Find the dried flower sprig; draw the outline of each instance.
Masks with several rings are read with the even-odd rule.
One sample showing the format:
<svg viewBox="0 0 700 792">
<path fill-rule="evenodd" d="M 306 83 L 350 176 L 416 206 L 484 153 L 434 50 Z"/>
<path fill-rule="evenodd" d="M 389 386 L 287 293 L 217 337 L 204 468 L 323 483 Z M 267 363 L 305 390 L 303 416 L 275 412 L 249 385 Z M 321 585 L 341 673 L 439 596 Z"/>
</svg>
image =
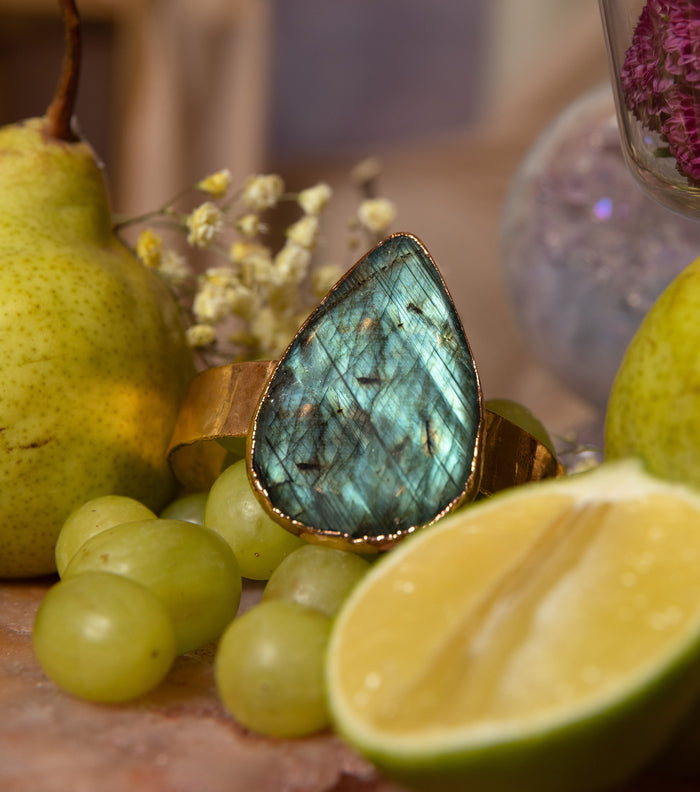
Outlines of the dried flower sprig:
<svg viewBox="0 0 700 792">
<path fill-rule="evenodd" d="M 620 77 L 627 107 L 642 124 L 651 131 L 658 133 L 667 145 L 666 154 L 675 158 L 677 170 L 693 184 L 700 184 L 700 11 L 696 0 L 648 0 L 635 27 L 632 42 L 626 53 Z"/>
<path fill-rule="evenodd" d="M 286 192 L 283 179 L 277 174 L 250 175 L 237 191 L 233 191 L 230 171 L 221 170 L 207 176 L 155 210 L 115 223 L 115 231 L 141 227 L 133 250 L 144 265 L 155 269 L 175 292 L 188 317 L 187 338 L 205 366 L 226 361 L 279 357 L 309 312 L 342 275 L 342 267 L 329 263 L 311 266 L 321 239 L 322 216 L 332 198 L 331 188 L 322 182 L 293 193 Z M 360 195 L 356 216 L 349 223 L 353 236 L 348 240 L 350 249 L 358 244 L 357 232 L 365 233 L 368 244 L 376 243 L 388 231 L 396 216 L 394 203 L 378 195 L 379 163 L 373 159 L 360 164 L 351 175 Z M 285 228 L 275 229 L 267 215 L 284 201 L 296 205 L 299 216 Z M 175 207 L 193 189 L 207 197 L 186 213 Z M 166 244 L 165 231 L 174 232 L 179 240 L 184 239 L 185 253 Z M 204 263 L 197 268 L 190 259 L 205 255 Z"/>
</svg>

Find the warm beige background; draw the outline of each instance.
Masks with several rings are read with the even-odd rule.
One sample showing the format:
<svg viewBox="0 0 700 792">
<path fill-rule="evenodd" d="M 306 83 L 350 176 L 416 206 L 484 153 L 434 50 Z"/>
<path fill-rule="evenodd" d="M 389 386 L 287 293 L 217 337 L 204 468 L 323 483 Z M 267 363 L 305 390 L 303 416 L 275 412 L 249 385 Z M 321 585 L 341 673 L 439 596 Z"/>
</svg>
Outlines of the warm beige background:
<svg viewBox="0 0 700 792">
<path fill-rule="evenodd" d="M 399 204 L 398 228 L 418 234 L 433 253 L 456 300 L 477 360 L 486 396 L 520 397 L 556 431 L 565 431 L 595 417 L 575 395 L 565 391 L 531 357 L 514 324 L 499 268 L 498 231 L 505 192 L 526 151 L 540 132 L 571 100 L 608 77 L 596 0 L 480 0 L 487 20 L 474 34 L 484 47 L 485 67 L 478 75 L 457 73 L 435 91 L 474 90 L 479 101 L 472 118 L 421 140 L 379 140 L 375 150 L 327 153 L 322 157 L 279 158 L 268 144 L 275 92 L 273 73 L 276 14 L 281 0 L 78 0 L 91 32 L 80 116 L 89 135 L 109 165 L 117 209 L 129 212 L 152 207 L 210 167 L 229 167 L 238 178 L 251 171 L 279 167 L 293 187 L 324 178 L 337 189 L 327 232 L 329 258 L 342 257 L 346 221 L 355 203 L 344 177 L 357 156 L 380 153 L 385 162 L 382 190 Z M 203 684 L 198 664 L 182 665 L 153 708 L 126 708 L 106 714 L 80 701 L 56 694 L 44 681 L 31 651 L 31 622 L 47 585 L 32 582 L 0 585 L 0 646 L 5 745 L 12 746 L 1 769 L 19 791 L 75 782 L 76 776 L 103 789 L 148 788 L 151 792 L 202 783 L 204 766 L 210 789 L 225 789 L 262 776 L 270 781 L 255 788 L 280 790 L 281 779 L 316 778 L 314 789 L 344 789 L 352 783 L 387 792 L 396 788 L 372 779 L 367 768 L 329 737 L 315 750 L 303 742 L 284 749 L 239 733 L 216 713 L 209 674 Z M 45 82 L 47 64 L 55 62 L 55 0 L 0 0 L 0 124 L 25 113 L 41 113 L 55 79 Z M 698 783 L 651 777 L 634 782 L 626 789 L 652 792 L 696 789 Z M 443 0 L 404 0 L 432 15 Z M 338 90 L 350 90 L 354 74 L 348 73 Z M 360 0 L 320 0 L 348 4 Z"/>
<path fill-rule="evenodd" d="M 505 291 L 499 258 L 499 229 L 503 199 L 524 154 L 541 131 L 573 98 L 609 77 L 596 1 L 588 0 L 557 4 L 554 18 L 538 20 L 536 9 L 540 3 L 502 0 L 503 13 L 516 10 L 531 26 L 510 28 L 518 58 L 511 52 L 508 74 L 499 76 L 498 89 L 477 120 L 461 131 L 418 144 L 388 147 L 382 153 L 385 169 L 381 183 L 383 192 L 396 201 L 399 211 L 395 230 L 408 230 L 419 236 L 433 254 L 456 301 L 476 359 L 486 397 L 505 396 L 522 400 L 558 434 L 597 419 L 588 406 L 566 390 L 534 361 L 515 324 Z M 354 194 L 343 187 L 344 164 L 326 162 L 301 164 L 298 169 L 308 179 L 330 177 L 338 193 L 330 216 L 329 235 L 335 246 L 343 237 L 344 224 L 353 207 Z M 497 38 L 493 43 L 494 50 L 507 52 L 509 43 Z M 532 17 L 522 12 L 525 4 L 532 12 Z M 297 169 L 289 167 L 296 178 Z"/>
<path fill-rule="evenodd" d="M 281 155 L 270 142 L 282 75 L 275 71 L 275 56 L 283 49 L 318 61 L 317 69 L 328 68 L 315 42 L 292 41 L 278 20 L 297 6 L 307 15 L 313 0 L 79 0 L 88 39 L 81 112 L 84 129 L 108 164 L 117 211 L 133 213 L 150 208 L 212 168 L 229 167 L 238 180 L 253 170 L 279 169 L 293 188 L 321 179 L 329 181 L 337 192 L 328 219 L 324 257 L 345 261 L 346 222 L 356 202 L 346 182 L 347 172 L 358 158 L 379 153 L 384 162 L 383 192 L 396 201 L 400 213 L 394 230 L 408 230 L 420 236 L 436 258 L 456 301 L 477 360 L 485 395 L 520 398 L 558 433 L 599 417 L 536 364 L 515 326 L 501 278 L 498 232 L 505 191 L 525 152 L 549 121 L 582 91 L 608 78 L 597 0 L 471 0 L 475 26 L 465 25 L 464 49 L 443 53 L 440 40 L 415 40 L 425 51 L 426 70 L 439 54 L 454 64 L 427 86 L 439 95 L 432 105 L 447 111 L 451 101 L 464 108 L 463 122 L 441 129 L 438 111 L 430 134 L 382 137 L 381 128 L 371 146 L 325 147 L 323 154 Z M 42 91 L 53 87 L 52 69 L 60 51 L 52 25 L 56 23 L 56 0 L 0 0 L 0 105 L 0 112 L 11 116 L 20 99 L 29 103 L 30 79 L 40 70 L 50 88 L 35 89 L 37 115 L 44 108 Z M 402 0 L 418 20 L 423 13 L 432 31 L 439 28 L 441 5 L 422 0 Z M 299 84 L 295 89 L 299 108 L 311 126 L 323 111 Z M 363 97 L 351 60 L 336 88 L 340 95 Z M 44 37 L 31 63 L 20 67 L 32 31 L 41 28 Z M 355 25 L 371 25 L 370 8 L 357 0 Z M 478 68 L 460 73 L 469 54 L 478 59 Z M 386 62 L 392 66 L 392 37 L 387 38 Z M 368 120 L 357 113 L 357 131 Z M 425 96 L 415 95 L 417 113 Z M 305 30 L 303 16 L 293 31 Z M 323 56 L 333 58 L 332 46 Z"/>
</svg>

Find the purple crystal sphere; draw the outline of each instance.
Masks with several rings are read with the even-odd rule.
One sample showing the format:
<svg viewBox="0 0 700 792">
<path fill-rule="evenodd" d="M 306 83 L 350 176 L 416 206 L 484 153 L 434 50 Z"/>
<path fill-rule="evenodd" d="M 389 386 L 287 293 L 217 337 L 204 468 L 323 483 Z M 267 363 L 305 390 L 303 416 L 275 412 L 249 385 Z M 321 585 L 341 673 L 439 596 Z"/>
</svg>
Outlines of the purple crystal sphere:
<svg viewBox="0 0 700 792">
<path fill-rule="evenodd" d="M 604 409 L 612 383 L 627 346 L 653 302 L 676 275 L 700 255 L 700 222 L 670 211 L 643 192 L 631 174 L 623 158 L 611 87 L 604 85 L 577 99 L 544 131 L 527 154 L 515 176 L 505 202 L 502 227 L 502 262 L 515 317 L 532 352 L 563 384 L 596 407 Z"/>
</svg>

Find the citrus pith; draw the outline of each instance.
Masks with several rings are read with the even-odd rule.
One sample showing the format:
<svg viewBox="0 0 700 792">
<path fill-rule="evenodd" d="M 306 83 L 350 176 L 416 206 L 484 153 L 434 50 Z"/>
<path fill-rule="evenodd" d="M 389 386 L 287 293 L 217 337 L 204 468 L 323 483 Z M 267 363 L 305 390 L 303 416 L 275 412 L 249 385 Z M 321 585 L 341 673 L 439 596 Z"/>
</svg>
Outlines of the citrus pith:
<svg viewBox="0 0 700 792">
<path fill-rule="evenodd" d="M 388 773 L 424 789 L 525 790 L 589 790 L 606 788 L 635 772 L 659 750 L 699 693 L 700 675 L 700 497 L 689 489 L 652 478 L 636 463 L 624 461 L 564 479 L 519 487 L 464 509 L 410 538 L 378 563 L 358 585 L 335 621 L 327 658 L 328 703 L 338 731 Z"/>
</svg>

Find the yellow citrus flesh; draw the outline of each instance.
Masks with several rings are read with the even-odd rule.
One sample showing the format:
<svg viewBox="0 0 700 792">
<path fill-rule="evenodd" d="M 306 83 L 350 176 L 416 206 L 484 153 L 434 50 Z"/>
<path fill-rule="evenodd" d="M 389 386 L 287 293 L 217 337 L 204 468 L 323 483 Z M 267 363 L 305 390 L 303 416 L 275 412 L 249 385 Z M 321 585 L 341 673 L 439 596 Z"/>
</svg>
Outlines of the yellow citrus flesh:
<svg viewBox="0 0 700 792">
<path fill-rule="evenodd" d="M 327 671 L 331 709 L 339 731 L 388 771 L 413 778 L 431 790 L 439 788 L 441 769 L 454 784 L 475 783 L 474 789 L 595 789 L 624 777 L 650 758 L 693 700 L 699 680 L 692 666 L 700 666 L 700 498 L 681 487 L 651 479 L 634 463 L 616 463 L 576 477 L 518 488 L 464 509 L 416 535 L 383 559 L 358 586 L 336 621 L 329 650 Z M 617 736 L 626 746 L 602 768 L 590 768 L 600 750 Z"/>
</svg>

